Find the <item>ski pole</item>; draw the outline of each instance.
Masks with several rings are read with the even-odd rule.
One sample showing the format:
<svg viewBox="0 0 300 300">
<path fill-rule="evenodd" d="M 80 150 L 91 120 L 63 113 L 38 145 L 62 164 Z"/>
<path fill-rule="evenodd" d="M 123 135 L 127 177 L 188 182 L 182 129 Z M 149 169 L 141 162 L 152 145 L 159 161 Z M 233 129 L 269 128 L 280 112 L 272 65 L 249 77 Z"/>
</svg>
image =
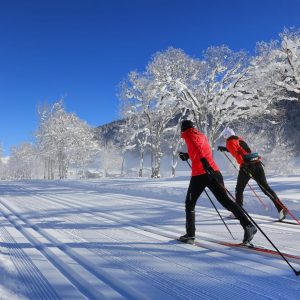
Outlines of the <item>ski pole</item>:
<svg viewBox="0 0 300 300">
<path fill-rule="evenodd" d="M 248 182 L 247 184 L 250 189 L 251 189 L 254 194 L 258 199 L 264 207 L 267 212 L 269 210 L 269 208 L 259 196 Z M 235 165 L 225 152 L 223 152 L 224 154 L 227 158 L 237 171 L 238 171 L 237 167 Z M 250 177 L 252 178 L 251 175 Z"/>
<path fill-rule="evenodd" d="M 300 274 L 300 269 L 299 271 L 295 270 L 295 269 L 281 252 L 276 246 L 264 232 L 261 228 L 248 213 L 243 207 L 239 205 L 242 210 L 246 215 L 254 224 L 268 241 L 289 266 L 294 272 L 296 276 L 299 276 Z M 236 200 L 234 197 L 227 188 L 218 182 L 219 185 L 224 188 L 225 191 L 229 194 L 232 199 L 232 200 L 236 202 Z"/>
<path fill-rule="evenodd" d="M 257 182 L 258 186 L 272 199 L 283 209 L 286 209 L 287 213 L 300 225 L 300 221 L 290 212 L 290 210 L 283 206 L 283 204 L 271 194 L 261 185 Z M 235 166 L 231 160 L 227 155 L 224 151 L 224 153 L 225 155 L 230 162 Z M 249 176 L 253 179 L 255 180 L 251 174 L 250 172 Z M 246 172 L 245 169 L 244 172 Z"/>
<path fill-rule="evenodd" d="M 224 220 L 218 210 L 211 198 L 205 189 L 204 190 L 204 191 L 211 203 L 218 214 L 220 218 L 230 234 L 233 239 L 236 240 L 236 239 L 231 232 Z M 190 168 L 191 168 L 191 165 L 188 160 L 186 161 Z"/>
</svg>

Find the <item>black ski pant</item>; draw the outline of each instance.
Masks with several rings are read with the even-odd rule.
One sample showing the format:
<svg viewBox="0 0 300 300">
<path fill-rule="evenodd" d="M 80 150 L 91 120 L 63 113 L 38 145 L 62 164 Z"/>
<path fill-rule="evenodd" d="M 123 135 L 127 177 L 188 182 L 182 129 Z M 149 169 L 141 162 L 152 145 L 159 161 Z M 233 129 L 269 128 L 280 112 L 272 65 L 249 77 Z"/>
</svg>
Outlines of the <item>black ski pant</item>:
<svg viewBox="0 0 300 300">
<path fill-rule="evenodd" d="M 185 205 L 186 215 L 186 231 L 188 236 L 195 237 L 195 208 L 197 201 L 199 197 L 207 186 L 222 206 L 233 213 L 237 218 L 240 222 L 243 227 L 244 228 L 251 223 L 240 207 L 233 201 L 229 197 L 224 186 L 223 175 L 219 172 L 215 172 L 214 177 L 206 174 L 196 176 L 192 176 L 190 182 L 186 197 Z"/>
<path fill-rule="evenodd" d="M 274 204 L 278 212 L 285 208 L 281 201 L 278 198 L 278 197 L 268 184 L 266 178 L 264 170 L 261 162 L 257 163 L 251 163 L 247 165 L 242 165 L 240 168 L 237 181 L 236 190 L 236 201 L 241 207 L 243 204 L 243 193 L 246 186 L 250 179 L 253 178 L 257 183 L 265 195 L 269 197 Z"/>
</svg>

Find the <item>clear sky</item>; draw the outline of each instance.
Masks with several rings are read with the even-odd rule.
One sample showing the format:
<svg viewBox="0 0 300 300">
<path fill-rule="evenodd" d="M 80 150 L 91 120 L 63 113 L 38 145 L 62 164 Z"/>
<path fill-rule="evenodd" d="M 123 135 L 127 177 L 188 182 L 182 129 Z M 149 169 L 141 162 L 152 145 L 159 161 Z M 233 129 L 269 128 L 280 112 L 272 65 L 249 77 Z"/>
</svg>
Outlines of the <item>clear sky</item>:
<svg viewBox="0 0 300 300">
<path fill-rule="evenodd" d="M 235 50 L 245 49 L 253 52 L 257 41 L 276 39 L 284 27 L 300 27 L 300 0 L 294 0 L 117 0 L 0 0 L 0 141 L 7 155 L 11 146 L 32 140 L 33 134 L 37 127 L 37 119 L 36 108 L 38 103 L 45 102 L 52 103 L 64 95 L 67 110 L 73 112 L 93 126 L 101 125 L 118 119 L 118 99 L 116 95 L 118 83 L 132 70 L 143 71 L 154 52 L 164 50 L 170 46 L 183 49 L 187 54 L 200 57 L 202 52 L 208 47 L 224 44 Z"/>
</svg>

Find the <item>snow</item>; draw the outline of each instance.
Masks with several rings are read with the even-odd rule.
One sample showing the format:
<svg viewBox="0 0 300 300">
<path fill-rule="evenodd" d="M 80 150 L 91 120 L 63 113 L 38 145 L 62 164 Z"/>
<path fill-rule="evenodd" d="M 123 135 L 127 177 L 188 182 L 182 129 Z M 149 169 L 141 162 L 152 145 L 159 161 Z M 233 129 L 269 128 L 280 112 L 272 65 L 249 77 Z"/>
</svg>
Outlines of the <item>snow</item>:
<svg viewBox="0 0 300 300">
<path fill-rule="evenodd" d="M 202 247 L 179 243 L 174 239 L 185 232 L 184 198 L 189 181 L 187 175 L 174 178 L 155 179 L 125 178 L 52 181 L 0 181 L 0 299 L 173 299 L 300 299 L 300 280 L 281 257 L 261 254 L 248 250 L 228 247 L 217 243 L 217 241 L 236 243 L 242 240 L 243 231 L 237 220 L 225 219 L 236 240 L 232 239 L 204 194 L 199 198 L 196 210 L 196 237 Z M 270 200 L 266 198 L 253 182 L 249 182 L 269 208 L 267 212 L 249 189 L 245 194 L 245 208 L 280 250 L 284 253 L 300 257 L 300 245 L 299 241 L 300 225 L 273 222 L 278 215 Z M 269 182 L 295 217 L 300 219 L 300 176 L 269 178 Z M 273 249 L 260 232 L 254 237 L 253 244 Z M 234 191 L 235 177 L 226 177 L 225 183 L 229 190 Z M 295 270 L 300 270 L 300 259 L 287 258 Z M 214 201 L 224 218 L 230 214 Z"/>
<path fill-rule="evenodd" d="M 5 164 L 7 164 L 10 158 L 9 156 L 4 156 L 6 157 L 0 157 L 0 161 Z"/>
</svg>

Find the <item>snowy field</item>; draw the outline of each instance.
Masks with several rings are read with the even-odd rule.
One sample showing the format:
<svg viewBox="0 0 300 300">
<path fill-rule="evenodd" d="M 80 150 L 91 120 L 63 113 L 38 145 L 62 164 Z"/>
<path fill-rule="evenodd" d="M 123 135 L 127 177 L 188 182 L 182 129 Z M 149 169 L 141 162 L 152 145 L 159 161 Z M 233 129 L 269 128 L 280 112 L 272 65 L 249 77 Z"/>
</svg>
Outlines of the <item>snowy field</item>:
<svg viewBox="0 0 300 300">
<path fill-rule="evenodd" d="M 185 233 L 184 202 L 189 177 L 179 177 L 175 179 L 163 179 L 157 180 L 130 178 L 97 180 L 35 181 L 0 181 L 0 299 L 134 299 L 138 300 L 149 299 L 161 300 L 190 299 L 284 299 L 289 300 L 300 299 L 300 276 L 297 277 L 285 261 L 280 257 L 257 253 L 252 250 L 235 248 L 221 245 L 217 241 L 240 242 L 243 236 L 242 229 L 236 220 L 225 219 L 236 240 L 233 240 L 208 200 L 204 195 L 199 199 L 197 207 L 197 239 L 202 247 L 187 245 L 177 242 L 175 238 Z M 271 202 L 258 189 L 257 191 L 269 208 L 267 212 L 248 188 L 245 197 L 245 207 L 251 215 L 281 251 L 297 257 L 287 259 L 296 270 L 300 270 L 300 225 L 273 222 L 278 215 Z M 268 180 L 284 203 L 299 220 L 300 217 L 300 177 L 273 177 Z M 273 248 L 259 231 L 252 242 L 256 245 Z M 227 177 L 225 182 L 230 191 L 234 191 L 235 182 L 233 178 Z M 230 214 L 221 208 L 220 213 L 225 217 Z"/>
</svg>

